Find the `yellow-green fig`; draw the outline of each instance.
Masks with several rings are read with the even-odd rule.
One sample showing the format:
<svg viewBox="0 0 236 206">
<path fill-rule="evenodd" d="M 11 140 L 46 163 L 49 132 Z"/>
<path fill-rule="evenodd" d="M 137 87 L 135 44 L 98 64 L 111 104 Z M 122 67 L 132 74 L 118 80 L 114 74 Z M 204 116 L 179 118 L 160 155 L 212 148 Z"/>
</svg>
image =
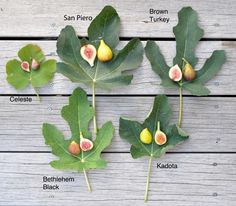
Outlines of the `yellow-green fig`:
<svg viewBox="0 0 236 206">
<path fill-rule="evenodd" d="M 103 41 L 105 40 L 101 40 L 100 43 L 97 53 L 97 55 L 98 59 L 102 62 L 106 62 L 112 59 L 113 55 L 112 51 L 108 45 Z"/>
<path fill-rule="evenodd" d="M 152 136 L 149 130 L 147 129 L 149 128 L 146 128 L 142 130 L 140 134 L 140 139 L 142 143 L 146 144 L 150 144 L 152 141 Z"/>
<path fill-rule="evenodd" d="M 194 80 L 196 76 L 196 72 L 193 68 L 188 62 L 186 65 L 185 63 L 185 66 L 183 70 L 183 75 L 185 80 L 190 81 Z"/>
</svg>

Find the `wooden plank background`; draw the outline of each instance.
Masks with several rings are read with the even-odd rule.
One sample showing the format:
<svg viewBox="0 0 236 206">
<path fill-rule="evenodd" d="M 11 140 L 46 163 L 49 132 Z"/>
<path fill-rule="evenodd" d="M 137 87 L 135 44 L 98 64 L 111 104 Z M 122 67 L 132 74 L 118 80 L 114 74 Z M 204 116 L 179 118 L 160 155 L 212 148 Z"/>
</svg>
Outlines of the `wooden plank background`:
<svg viewBox="0 0 236 206">
<path fill-rule="evenodd" d="M 205 31 L 204 40 L 199 43 L 196 52 L 199 59 L 198 70 L 214 49 L 225 49 L 227 54 L 227 61 L 217 76 L 206 84 L 212 94 L 208 97 L 193 97 L 185 93 L 184 99 L 183 127 L 190 135 L 190 139 L 172 150 L 164 157 L 153 162 L 151 177 L 150 200 L 146 205 L 177 206 L 191 206 L 195 205 L 208 206 L 235 206 L 236 198 L 236 131 L 235 127 L 236 117 L 236 83 L 235 79 L 236 55 L 236 4 L 234 0 L 225 1 L 219 0 L 174 0 L 168 1 L 142 0 L 138 1 L 132 0 L 123 1 L 119 0 L 92 0 L 80 1 L 72 0 L 64 1 L 2 0 L 0 4 L 0 110 L 0 206 L 21 206 L 88 205 L 143 205 L 143 200 L 148 162 L 145 157 L 134 161 L 130 156 L 128 143 L 120 139 L 118 132 L 118 122 L 121 115 L 142 121 L 151 107 L 155 95 L 163 93 L 170 95 L 170 101 L 173 111 L 173 122 L 177 121 L 178 107 L 178 94 L 176 90 L 163 89 L 159 84 L 161 79 L 150 69 L 150 65 L 145 56 L 141 67 L 134 72 L 134 78 L 132 84 L 125 88 L 120 88 L 110 91 L 98 90 L 97 104 L 98 110 L 98 122 L 100 126 L 107 120 L 113 120 L 116 130 L 112 144 L 103 155 L 108 161 L 108 167 L 104 170 L 93 170 L 88 173 L 94 191 L 90 194 L 87 190 L 83 175 L 75 172 L 54 170 L 47 164 L 55 158 L 45 144 L 41 132 L 42 122 L 49 122 L 54 124 L 63 131 L 66 136 L 70 136 L 69 128 L 59 114 L 61 109 L 68 101 L 68 97 L 76 86 L 82 86 L 91 95 L 90 89 L 80 84 L 74 84 L 60 74 L 56 74 L 54 80 L 48 85 L 40 89 L 42 100 L 41 104 L 34 95 L 34 91 L 30 87 L 24 90 L 17 91 L 6 82 L 5 65 L 8 60 L 17 57 L 17 52 L 24 44 L 33 43 L 40 45 L 48 58 L 58 58 L 56 52 L 56 38 L 65 25 L 70 24 L 76 27 L 79 36 L 86 36 L 89 21 L 64 22 L 63 18 L 64 14 L 71 15 L 81 14 L 95 17 L 102 8 L 107 4 L 115 6 L 120 16 L 122 25 L 121 37 L 141 37 L 144 47 L 148 38 L 152 38 L 160 45 L 167 62 L 171 65 L 172 59 L 175 55 L 175 42 L 173 38 L 172 28 L 177 22 L 177 12 L 184 6 L 191 6 L 199 13 L 199 24 Z M 75 183 L 60 183 L 60 191 L 43 191 L 42 186 L 42 176 L 56 176 L 75 177 Z M 170 18 L 170 23 L 149 23 L 149 8 L 168 10 L 166 17 Z M 33 101 L 29 103 L 18 103 L 10 102 L 10 96 L 31 96 Z M 156 169 L 156 162 L 179 164 L 177 169 Z M 122 39 L 120 48 L 127 42 Z"/>
</svg>

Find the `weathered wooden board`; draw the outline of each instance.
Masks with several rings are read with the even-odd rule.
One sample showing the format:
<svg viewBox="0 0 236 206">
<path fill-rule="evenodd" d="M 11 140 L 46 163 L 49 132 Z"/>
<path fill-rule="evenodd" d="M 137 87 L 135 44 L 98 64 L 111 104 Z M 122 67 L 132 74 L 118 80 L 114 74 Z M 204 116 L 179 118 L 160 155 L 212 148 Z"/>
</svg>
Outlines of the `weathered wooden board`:
<svg viewBox="0 0 236 206">
<path fill-rule="evenodd" d="M 144 0 L 137 1 L 133 0 L 96 0 L 77 1 L 73 0 L 47 0 L 46 2 L 29 0 L 1 0 L 0 5 L 0 72 L 0 180 L 0 206 L 51 206 L 66 205 L 75 206 L 92 205 L 113 206 L 143 205 L 143 199 L 146 181 L 148 158 L 133 160 L 128 152 L 130 145 L 119 137 L 118 131 L 120 115 L 142 121 L 150 110 L 155 95 L 163 93 L 168 94 L 178 94 L 177 90 L 164 89 L 160 84 L 160 79 L 151 69 L 150 65 L 145 56 L 141 67 L 134 71 L 134 78 L 132 84 L 124 88 L 118 88 L 111 91 L 96 90 L 102 96 L 97 97 L 98 124 L 101 126 L 105 121 L 112 120 L 116 129 L 115 136 L 111 145 L 102 156 L 110 162 L 106 170 L 93 170 L 88 173 L 93 189 L 91 195 L 87 190 L 86 184 L 82 173 L 55 170 L 48 165 L 50 161 L 57 158 L 50 153 L 50 148 L 45 145 L 41 130 L 42 122 L 54 123 L 68 138 L 70 134 L 69 127 L 60 115 L 61 108 L 68 103 L 68 96 L 59 96 L 63 94 L 69 94 L 78 86 L 82 86 L 90 95 L 92 90 L 80 84 L 72 83 L 60 74 L 56 74 L 54 80 L 48 85 L 40 89 L 40 94 L 53 96 L 43 96 L 41 102 L 34 96 L 32 103 L 18 103 L 10 101 L 11 95 L 23 95 L 34 94 L 33 88 L 17 91 L 6 82 L 5 63 L 12 58 L 17 58 L 17 51 L 26 44 L 31 43 L 38 44 L 45 52 L 47 58 L 55 58 L 59 60 L 56 53 L 56 40 L 44 40 L 32 41 L 30 37 L 46 38 L 57 37 L 63 27 L 68 24 L 73 25 L 77 31 L 79 36 L 87 36 L 87 28 L 91 21 L 64 21 L 64 15 L 82 15 L 95 17 L 105 5 L 111 5 L 116 8 L 121 18 L 121 37 L 168 38 L 173 38 L 172 27 L 177 24 L 177 12 L 184 6 L 191 6 L 199 13 L 199 24 L 205 31 L 204 38 L 210 38 L 206 41 L 201 41 L 196 50 L 199 61 L 197 69 L 201 68 L 205 60 L 215 49 L 225 49 L 227 54 L 227 61 L 216 77 L 207 83 L 212 95 L 227 95 L 220 97 L 213 96 L 207 97 L 184 97 L 183 128 L 191 135 L 189 140 L 173 149 L 164 157 L 153 162 L 151 177 L 149 202 L 144 205 L 179 206 L 224 206 L 235 206 L 236 198 L 236 143 L 235 138 L 236 130 L 235 126 L 236 118 L 236 98 L 229 95 L 236 95 L 235 69 L 236 65 L 236 6 L 235 1 L 199 0 L 166 1 Z M 42 189 L 43 183 L 43 176 L 75 177 L 75 182 L 67 183 L 59 183 L 60 191 L 46 191 Z M 168 41 L 164 40 L 157 42 L 161 48 L 168 64 L 172 65 L 172 59 L 175 55 L 175 41 Z M 176 122 L 178 113 L 178 97 L 169 97 L 173 110 L 173 117 L 172 122 Z M 177 169 L 156 169 L 156 163 L 174 163 L 178 165 Z M 170 18 L 169 23 L 150 23 L 150 16 Z M 150 8 L 169 12 L 165 14 L 153 15 L 149 13 Z M 16 40 L 25 36 L 29 41 Z M 120 48 L 127 42 L 122 41 Z M 143 41 L 144 47 L 147 42 Z"/>
<path fill-rule="evenodd" d="M 11 205 L 12 206 L 36 206 L 42 205 L 53 206 L 55 205 L 88 206 L 96 204 L 106 206 L 115 205 L 143 205 L 143 198 L 145 187 L 148 162 L 148 158 L 142 158 L 134 161 L 129 154 L 104 154 L 104 158 L 108 160 L 108 167 L 104 170 L 94 170 L 89 172 L 89 176 L 93 190 L 92 194 L 87 191 L 86 184 L 82 173 L 70 172 L 64 172 L 55 170 L 48 165 L 48 162 L 56 158 L 51 154 L 8 154 L 0 153 L 0 179 L 1 183 L 0 192 L 1 196 L 0 201 L 1 206 Z M 181 206 L 197 205 L 208 206 L 234 206 L 236 199 L 236 187 L 235 180 L 236 160 L 235 155 L 223 154 L 169 154 L 158 160 L 158 163 L 172 163 L 177 164 L 178 169 L 164 169 L 156 168 L 157 160 L 153 162 L 151 177 L 149 202 L 144 205 Z M 43 176 L 75 177 L 75 182 L 65 183 L 58 183 L 60 189 L 56 191 L 46 191 L 42 189 L 43 183 Z"/>
<path fill-rule="evenodd" d="M 200 24 L 205 29 L 205 37 L 212 38 L 235 38 L 236 34 L 236 24 L 235 1 L 233 0 L 224 1 L 212 0 L 200 0 L 182 1 L 172 0 L 171 2 L 150 0 L 125 0 L 127 1 L 119 0 L 96 0 L 98 1 L 90 0 L 82 1 L 70 0 L 66 1 L 62 0 L 52 1 L 54 0 L 47 0 L 46 5 L 40 1 L 28 0 L 2 0 L 0 4 L 0 26 L 1 24 L 0 36 L 58 36 L 59 32 L 65 25 L 70 24 L 76 26 L 78 29 L 78 34 L 83 36 L 87 35 L 87 28 L 91 21 L 64 21 L 64 15 L 82 15 L 95 17 L 105 5 L 111 5 L 115 7 L 121 18 L 122 27 L 121 36 L 128 37 L 138 36 L 139 37 L 173 37 L 172 29 L 177 23 L 177 12 L 184 6 L 191 6 L 198 12 Z M 150 23 L 150 16 L 156 17 L 169 18 L 169 23 L 160 22 L 156 23 Z M 152 8 L 158 10 L 163 10 L 163 14 L 153 15 L 148 11 Z M 165 10 L 168 10 L 168 14 L 165 14 Z"/>
<path fill-rule="evenodd" d="M 184 97 L 183 127 L 190 135 L 190 139 L 186 142 L 171 151 L 186 152 L 236 152 L 236 142 L 234 138 L 236 131 L 235 125 L 236 119 L 236 98 L 204 97 L 195 98 L 193 97 Z M 60 115 L 61 108 L 68 103 L 68 97 L 54 97 L 44 97 L 41 104 L 35 96 L 32 103 L 11 103 L 8 97 L 1 97 L 0 100 L 0 151 L 49 151 L 50 149 L 44 144 L 44 140 L 41 131 L 42 122 L 48 122 L 57 125 L 64 133 L 68 138 L 70 135 L 69 128 L 67 124 Z M 143 121 L 150 109 L 153 102 L 154 97 L 111 97 L 97 97 L 97 103 L 98 121 L 100 126 L 105 122 L 109 120 L 113 121 L 116 130 L 114 139 L 112 144 L 107 151 L 128 152 L 130 145 L 125 141 L 120 138 L 118 132 L 120 116 L 127 117 Z M 171 97 L 170 102 L 173 109 L 173 122 L 177 122 L 178 108 L 178 97 Z"/>
<path fill-rule="evenodd" d="M 235 68 L 236 66 L 236 42 L 230 41 L 204 41 L 199 44 L 196 51 L 199 58 L 199 63 L 196 69 L 200 69 L 207 58 L 209 58 L 213 50 L 222 49 L 226 50 L 227 56 L 227 60 L 222 69 L 215 78 L 209 81 L 206 85 L 211 91 L 211 94 L 223 95 L 227 94 L 229 95 L 236 94 Z M 5 65 L 9 59 L 17 57 L 17 51 L 24 45 L 28 43 L 35 43 L 41 46 L 48 58 L 56 58 L 56 41 L 0 41 L 0 46 L 1 50 L 0 55 L 0 94 L 35 94 L 34 90 L 30 87 L 26 89 L 17 91 L 10 85 L 6 82 Z M 177 90 L 164 89 L 160 84 L 160 79 L 151 69 L 150 63 L 145 56 L 141 67 L 134 71 L 134 78 L 131 85 L 127 87 L 120 88 L 110 91 L 98 90 L 97 93 L 122 94 L 156 94 L 160 93 L 173 94 L 178 94 Z M 72 90 L 79 85 L 72 82 L 60 74 L 56 74 L 54 80 L 46 86 L 40 89 L 40 94 L 71 94 Z M 157 42 L 160 46 L 167 61 L 171 66 L 172 60 L 175 55 L 175 41 L 161 41 Z M 144 47 L 147 42 L 143 42 Z M 86 91 L 92 92 L 86 88 Z"/>
</svg>

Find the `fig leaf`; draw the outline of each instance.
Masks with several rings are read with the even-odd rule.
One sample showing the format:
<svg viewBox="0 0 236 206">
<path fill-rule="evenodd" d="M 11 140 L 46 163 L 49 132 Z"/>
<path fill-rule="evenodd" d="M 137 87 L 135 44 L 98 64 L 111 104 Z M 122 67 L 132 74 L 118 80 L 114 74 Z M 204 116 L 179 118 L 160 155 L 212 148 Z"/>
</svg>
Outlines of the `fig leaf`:
<svg viewBox="0 0 236 206">
<path fill-rule="evenodd" d="M 32 44 L 28 44 L 19 50 L 18 55 L 18 56 L 20 60 L 15 59 L 7 61 L 6 67 L 7 79 L 8 83 L 12 85 L 14 88 L 19 89 L 23 89 L 25 88 L 31 83 L 34 88 L 41 87 L 49 82 L 53 77 L 56 70 L 56 60 L 51 59 L 49 60 L 45 60 L 45 57 L 41 49 L 41 48 L 36 45 Z M 21 67 L 21 62 L 26 61 L 31 65 L 33 59 L 37 61 L 40 65 L 40 68 L 36 70 L 30 68 L 30 72 L 28 72 L 24 71 Z"/>
<path fill-rule="evenodd" d="M 180 129 L 175 125 L 170 125 L 170 119 L 172 115 L 170 106 L 168 102 L 168 98 L 164 95 L 160 95 L 155 97 L 154 103 L 152 108 L 148 116 L 143 123 L 139 123 L 139 122 L 124 118 L 120 118 L 120 122 L 119 133 L 122 139 L 126 140 L 132 145 L 130 150 L 131 154 L 134 159 L 144 156 L 156 157 L 157 158 L 161 157 L 167 150 L 184 141 L 189 137 L 182 129 Z M 144 128 L 148 128 L 152 135 L 154 137 L 157 130 L 157 125 L 160 121 L 161 129 L 167 136 L 167 142 L 163 145 L 157 145 L 153 139 L 151 144 L 145 144 L 140 141 L 140 133 Z"/>
<path fill-rule="evenodd" d="M 52 153 L 58 157 L 59 157 L 59 160 L 55 160 L 50 163 L 53 168 L 65 170 L 85 171 L 90 169 L 99 168 L 104 168 L 106 165 L 106 161 L 101 158 L 101 153 L 104 149 L 110 145 L 113 136 L 114 130 L 113 126 L 111 122 L 107 122 L 99 129 L 97 134 L 96 139 L 92 139 L 92 135 L 88 128 L 94 113 L 93 109 L 88 101 L 86 92 L 80 88 L 76 88 L 73 92 L 69 99 L 69 105 L 64 106 L 61 111 L 62 116 L 68 123 L 70 127 L 71 132 L 71 136 L 69 139 L 64 137 L 63 133 L 52 124 L 44 123 L 42 129 L 46 144 L 52 148 Z M 85 152 L 81 150 L 80 154 L 76 156 L 69 153 L 68 148 L 69 144 L 73 141 L 80 143 L 80 133 L 82 133 L 84 137 L 93 141 L 94 146 L 92 150 Z"/>
<path fill-rule="evenodd" d="M 148 41 L 145 50 L 146 55 L 150 62 L 152 67 L 152 70 L 158 74 L 162 80 L 161 85 L 168 88 L 181 87 L 189 91 L 193 95 L 202 96 L 209 95 L 210 91 L 203 85 L 215 76 L 225 62 L 226 58 L 225 51 L 219 50 L 214 51 L 210 58 L 206 60 L 206 61 L 202 68 L 197 71 L 196 79 L 189 81 L 182 79 L 181 82 L 174 82 L 169 79 L 168 72 L 171 67 L 167 65 L 158 45 L 153 41 Z M 192 67 L 195 67 L 199 59 L 195 55 L 195 49 L 199 41 L 203 36 L 204 31 L 198 25 L 198 21 L 197 12 L 190 7 L 184 7 L 179 11 L 178 16 L 179 22 L 173 29 L 174 34 L 176 39 L 176 55 L 171 66 L 178 64 L 179 67 L 183 70 L 185 63 L 183 59 L 188 61 Z"/>
<path fill-rule="evenodd" d="M 112 48 L 113 52 L 113 58 L 108 62 L 102 62 L 96 59 L 92 68 L 81 56 L 79 51 L 83 45 L 84 39 L 78 38 L 73 26 L 66 26 L 61 32 L 57 42 L 57 53 L 63 62 L 57 63 L 57 71 L 67 77 L 73 82 L 83 83 L 90 86 L 95 83 L 95 87 L 103 88 L 108 90 L 114 87 L 130 84 L 133 77 L 133 75 L 125 73 L 126 71 L 136 69 L 142 63 L 143 49 L 142 44 L 138 38 L 133 39 L 122 49 L 118 51 L 114 49 L 119 44 L 120 19 L 115 9 L 110 6 L 106 6 L 100 13 L 91 23 L 88 30 L 88 39 L 87 43 L 94 45 L 98 49 L 100 40 L 104 40 L 108 46 Z"/>
</svg>

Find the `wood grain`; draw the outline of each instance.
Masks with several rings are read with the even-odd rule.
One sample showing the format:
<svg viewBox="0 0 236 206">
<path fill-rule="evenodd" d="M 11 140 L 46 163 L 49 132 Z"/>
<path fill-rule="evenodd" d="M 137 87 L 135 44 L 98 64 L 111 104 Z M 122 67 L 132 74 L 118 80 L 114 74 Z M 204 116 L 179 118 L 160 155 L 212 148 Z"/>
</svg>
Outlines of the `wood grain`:
<svg viewBox="0 0 236 206">
<path fill-rule="evenodd" d="M 226 51 L 227 57 L 227 61 L 223 66 L 223 67 L 216 77 L 209 81 L 206 85 L 211 91 L 211 94 L 218 95 L 235 95 L 236 93 L 235 69 L 236 65 L 236 43 L 231 41 L 204 41 L 199 44 L 196 52 L 199 59 L 199 63 L 195 69 L 200 69 L 207 58 L 209 58 L 213 51 L 223 49 Z M 59 59 L 56 55 L 56 41 L 0 41 L 0 46 L 1 50 L 0 55 L 0 94 L 35 94 L 34 90 L 30 87 L 26 89 L 17 91 L 10 85 L 6 82 L 5 65 L 7 61 L 13 58 L 17 58 L 17 52 L 24 44 L 33 43 L 40 45 L 48 58 L 54 58 Z M 138 69 L 133 72 L 134 76 L 132 83 L 127 87 L 116 88 L 111 91 L 97 90 L 97 93 L 120 94 L 156 94 L 160 93 L 171 94 L 178 94 L 178 91 L 174 89 L 164 89 L 160 84 L 160 79 L 151 69 L 150 63 L 145 56 L 142 65 Z M 51 83 L 40 89 L 40 94 L 71 94 L 72 90 L 79 85 L 85 88 L 88 93 L 92 93 L 90 90 L 81 84 L 73 83 L 65 77 L 60 74 L 56 74 L 54 79 Z M 171 66 L 173 57 L 175 56 L 175 41 L 159 41 L 158 43 L 167 61 Z M 120 46 L 121 47 L 127 42 L 122 42 Z M 147 42 L 143 42 L 144 47 Z"/>
<path fill-rule="evenodd" d="M 95 17 L 105 5 L 111 5 L 115 7 L 121 18 L 122 27 L 121 36 L 126 37 L 131 37 L 135 36 L 140 37 L 173 37 L 172 29 L 177 23 L 177 13 L 183 6 L 192 6 L 198 13 L 200 26 L 204 28 L 205 32 L 204 37 L 211 38 L 235 38 L 236 30 L 236 22 L 235 1 L 233 0 L 224 1 L 212 0 L 193 0 L 189 1 L 185 0 L 181 1 L 173 0 L 167 4 L 166 1 L 144 0 L 128 0 L 124 1 L 120 0 L 96 0 L 98 1 L 90 0 L 82 1 L 70 0 L 66 1 L 62 0 L 47 0 L 46 4 L 39 1 L 29 0 L 2 0 L 0 4 L 1 9 L 0 12 L 1 16 L 0 21 L 1 28 L 0 32 L 0 36 L 38 36 L 42 37 L 47 36 L 58 36 L 60 30 L 68 24 L 74 25 L 77 29 L 79 35 L 83 36 L 87 36 L 87 28 L 91 21 L 64 21 L 64 15 L 82 15 Z M 160 22 L 158 23 L 150 23 L 150 16 L 170 18 L 169 23 Z M 158 10 L 168 10 L 168 14 L 164 15 L 151 15 L 148 11 L 152 8 Z"/>
<path fill-rule="evenodd" d="M 209 97 L 202 98 L 184 97 L 183 127 L 190 135 L 190 139 L 186 142 L 172 150 L 180 152 L 236 152 L 236 142 L 234 138 L 236 131 L 235 125 L 236 119 L 236 98 Z M 60 114 L 61 108 L 68 103 L 68 97 L 57 97 L 43 97 L 41 104 L 35 96 L 32 103 L 11 103 L 8 97 L 0 97 L 0 139 L 0 151 L 49 151 L 50 149 L 44 144 L 44 140 L 41 131 L 42 122 L 48 122 L 54 124 L 63 131 L 66 136 L 70 137 L 69 127 Z M 116 130 L 114 139 L 111 145 L 106 151 L 117 152 L 128 152 L 130 145 L 125 141 L 120 138 L 118 132 L 120 116 L 127 117 L 140 121 L 144 120 L 150 109 L 153 102 L 153 97 L 99 97 L 97 99 L 98 125 L 100 126 L 107 121 L 112 120 Z M 173 112 L 173 117 L 172 122 L 177 122 L 178 108 L 178 97 L 171 97 L 170 102 Z"/>
<path fill-rule="evenodd" d="M 111 205 L 143 205 L 143 201 L 148 163 L 148 158 L 143 158 L 134 161 L 129 154 L 103 154 L 104 158 L 108 161 L 108 167 L 104 170 L 93 170 L 89 172 L 89 176 L 93 189 L 92 194 L 87 191 L 86 184 L 82 173 L 55 170 L 48 165 L 48 162 L 56 158 L 51 154 L 2 154 L 0 156 L 0 179 L 1 183 L 0 192 L 1 196 L 0 203 L 1 206 L 11 205 L 24 206 L 37 206 L 41 205 L 54 206 L 60 205 L 83 206 L 88 206 L 96 204 L 108 206 Z M 223 154 L 167 154 L 166 156 L 158 160 L 153 161 L 151 177 L 149 202 L 144 205 L 180 206 L 200 205 L 203 206 L 220 206 L 224 205 L 231 206 L 235 206 L 236 197 L 235 193 L 236 189 L 235 178 L 236 160 L 235 155 Z M 43 181 L 43 176 L 75 177 L 75 182 L 67 183 L 57 183 L 60 187 L 60 191 L 46 191 L 42 189 Z M 175 163 L 179 167 L 176 169 L 156 169 L 156 163 Z"/>
</svg>

